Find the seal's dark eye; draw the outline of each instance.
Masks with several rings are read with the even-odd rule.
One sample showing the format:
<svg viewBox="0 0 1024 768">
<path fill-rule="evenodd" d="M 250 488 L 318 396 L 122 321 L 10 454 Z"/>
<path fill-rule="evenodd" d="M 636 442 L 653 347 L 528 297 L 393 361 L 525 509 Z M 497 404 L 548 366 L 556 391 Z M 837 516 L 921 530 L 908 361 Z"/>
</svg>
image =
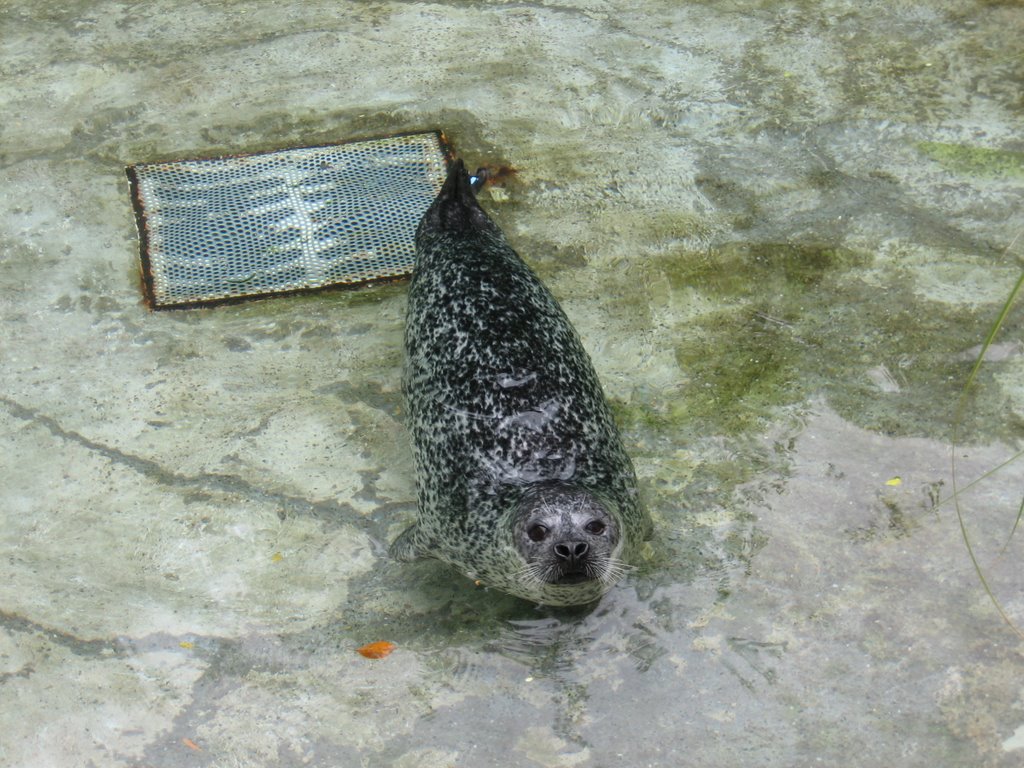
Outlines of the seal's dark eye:
<svg viewBox="0 0 1024 768">
<path fill-rule="evenodd" d="M 585 526 L 585 530 L 592 535 L 599 535 L 603 534 L 606 528 L 605 524 L 603 522 L 596 520 L 592 520 Z"/>
<path fill-rule="evenodd" d="M 535 524 L 528 529 L 527 534 L 531 541 L 537 542 L 542 541 L 547 537 L 548 529 L 546 526 L 539 524 Z"/>
</svg>

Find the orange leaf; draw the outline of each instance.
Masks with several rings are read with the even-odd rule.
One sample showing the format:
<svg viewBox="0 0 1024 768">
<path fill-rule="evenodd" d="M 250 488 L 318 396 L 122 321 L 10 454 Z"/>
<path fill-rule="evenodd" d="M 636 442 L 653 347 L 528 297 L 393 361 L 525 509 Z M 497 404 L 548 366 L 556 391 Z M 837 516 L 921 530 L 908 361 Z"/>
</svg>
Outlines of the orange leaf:
<svg viewBox="0 0 1024 768">
<path fill-rule="evenodd" d="M 193 750 L 198 751 L 203 751 L 196 743 L 191 740 L 187 738 L 182 738 L 182 743 L 187 747 Z"/>
<path fill-rule="evenodd" d="M 357 652 L 366 658 L 377 659 L 383 658 L 390 654 L 396 647 L 394 643 L 386 641 L 372 642 L 357 649 Z"/>
</svg>

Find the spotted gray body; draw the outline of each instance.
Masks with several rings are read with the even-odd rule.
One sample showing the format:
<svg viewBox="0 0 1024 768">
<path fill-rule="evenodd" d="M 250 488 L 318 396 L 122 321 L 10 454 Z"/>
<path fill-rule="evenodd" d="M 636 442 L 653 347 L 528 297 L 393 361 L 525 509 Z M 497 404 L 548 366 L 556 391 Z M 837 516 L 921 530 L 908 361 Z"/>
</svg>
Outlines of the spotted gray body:
<svg viewBox="0 0 1024 768">
<path fill-rule="evenodd" d="M 403 382 L 416 461 L 419 503 L 418 521 L 391 546 L 395 558 L 433 557 L 449 563 L 479 582 L 542 604 L 567 605 L 593 602 L 619 579 L 650 530 L 650 520 L 638 501 L 636 480 L 589 357 L 560 306 L 477 203 L 462 161 L 455 162 L 439 195 L 420 223 L 416 237 L 416 264 L 410 288 L 405 339 L 406 358 Z"/>
</svg>

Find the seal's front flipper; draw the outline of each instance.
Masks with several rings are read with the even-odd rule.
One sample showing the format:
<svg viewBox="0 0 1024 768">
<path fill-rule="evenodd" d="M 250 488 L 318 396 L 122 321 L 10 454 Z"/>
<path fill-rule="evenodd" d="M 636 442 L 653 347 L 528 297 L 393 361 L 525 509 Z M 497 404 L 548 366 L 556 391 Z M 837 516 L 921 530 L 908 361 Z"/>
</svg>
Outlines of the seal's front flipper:
<svg viewBox="0 0 1024 768">
<path fill-rule="evenodd" d="M 402 533 L 391 545 L 389 549 L 389 554 L 393 559 L 403 562 L 409 562 L 424 557 L 430 557 L 430 547 L 428 542 L 424 540 L 417 524 L 413 524 Z"/>
</svg>

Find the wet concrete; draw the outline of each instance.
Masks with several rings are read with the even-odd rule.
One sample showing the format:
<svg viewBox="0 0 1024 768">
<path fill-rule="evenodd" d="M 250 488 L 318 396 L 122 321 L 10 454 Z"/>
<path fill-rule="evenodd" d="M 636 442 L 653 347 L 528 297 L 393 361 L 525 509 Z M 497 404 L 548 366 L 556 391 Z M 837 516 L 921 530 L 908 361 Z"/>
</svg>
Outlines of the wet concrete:
<svg viewBox="0 0 1024 768">
<path fill-rule="evenodd" d="M 0 377 L 0 764 L 7 766 L 583 766 L 1024 765 L 1024 643 L 999 616 L 969 558 L 960 518 L 994 595 L 1010 620 L 1024 627 L 1020 534 L 1010 537 L 1024 485 L 1021 307 L 1014 305 L 968 400 L 958 399 L 982 343 L 1021 273 L 1024 188 L 1024 11 L 1017 2 L 843 2 L 343 4 L 8 3 L 0 12 L 0 167 Z M 319 294 L 196 311 L 148 313 L 138 290 L 137 241 L 124 164 L 282 147 L 441 127 L 469 162 L 511 163 L 518 180 L 484 201 L 513 243 L 559 296 L 591 352 L 623 428 L 658 529 L 644 566 L 591 610 L 549 611 L 483 590 L 436 564 L 392 564 L 383 549 L 414 514 L 414 480 L 399 391 L 404 285 Z M 376 639 L 398 644 L 387 659 L 365 660 L 354 649 Z"/>
</svg>

